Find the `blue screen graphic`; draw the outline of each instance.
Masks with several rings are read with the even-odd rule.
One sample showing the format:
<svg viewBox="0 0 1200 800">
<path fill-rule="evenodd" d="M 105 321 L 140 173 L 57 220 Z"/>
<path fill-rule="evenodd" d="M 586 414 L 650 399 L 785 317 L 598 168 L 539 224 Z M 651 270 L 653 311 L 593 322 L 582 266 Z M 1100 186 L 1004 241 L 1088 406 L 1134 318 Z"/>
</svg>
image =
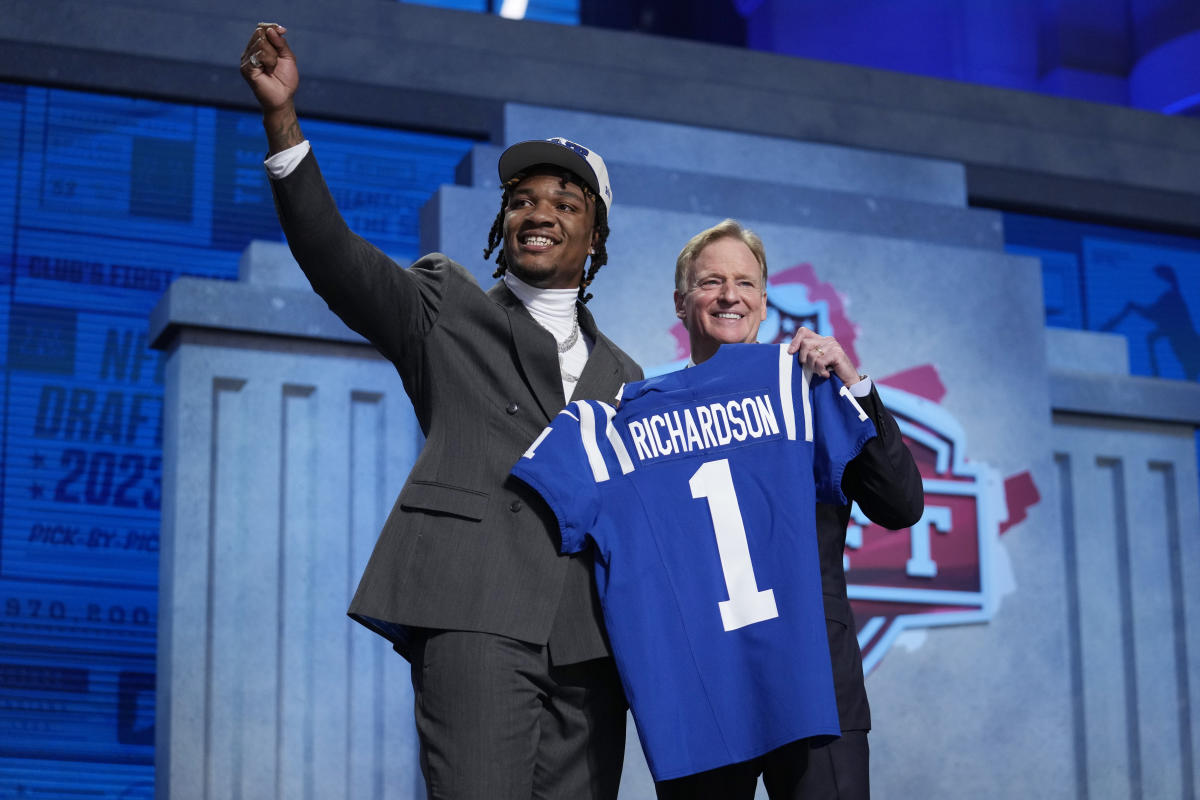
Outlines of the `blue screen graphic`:
<svg viewBox="0 0 1200 800">
<path fill-rule="evenodd" d="M 1128 341 L 1130 368 L 1132 374 L 1193 381 L 1200 380 L 1200 240 L 1184 237 L 1032 216 L 1005 214 L 1006 245 L 1009 251 L 1041 258 L 1047 324 L 1053 327 L 1112 332 L 1124 335 Z"/>
<path fill-rule="evenodd" d="M 147 348 L 147 315 L 172 280 L 184 275 L 233 280 L 242 251 L 252 239 L 282 240 L 263 168 L 265 140 L 256 114 L 0 83 L 0 357 L 4 358 L 0 488 L 0 797 L 152 797 L 159 529 L 162 481 L 163 354 Z M 409 260 L 417 255 L 419 209 L 440 183 L 453 183 L 454 167 L 471 146 L 468 140 L 307 120 L 325 175 L 350 225 L 389 253 Z"/>
</svg>

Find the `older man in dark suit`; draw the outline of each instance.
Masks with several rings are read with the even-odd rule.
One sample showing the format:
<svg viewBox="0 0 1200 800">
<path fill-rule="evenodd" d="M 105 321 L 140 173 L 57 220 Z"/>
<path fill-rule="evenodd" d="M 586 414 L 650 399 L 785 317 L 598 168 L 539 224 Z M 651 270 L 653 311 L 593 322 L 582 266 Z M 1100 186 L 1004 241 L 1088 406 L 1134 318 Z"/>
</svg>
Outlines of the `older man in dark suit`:
<svg viewBox="0 0 1200 800">
<path fill-rule="evenodd" d="M 848 600 L 843 560 L 850 505 L 816 504 L 816 527 L 828 638 L 842 737 L 820 747 L 810 748 L 807 741 L 792 742 L 761 758 L 658 785 L 658 797 L 678 800 L 752 798 L 760 773 L 771 800 L 869 800 L 869 750 L 867 736 L 871 723 L 856 629 Z M 707 360 L 725 343 L 754 342 L 767 313 L 767 264 L 761 239 L 732 219 L 694 235 L 680 252 L 676 267 L 675 308 L 688 333 L 693 364 Z M 922 479 L 895 421 L 882 402 L 870 379 L 860 374 L 835 338 L 801 327 L 794 336 L 788 351 L 823 378 L 836 373 L 872 420 L 878 433 L 847 466 L 842 481 L 843 494 L 857 503 L 873 522 L 895 530 L 916 524 L 923 512 Z"/>
<path fill-rule="evenodd" d="M 598 330 L 585 306 L 585 289 L 606 258 L 607 215 L 613 199 L 603 160 L 583 146 L 561 139 L 520 143 L 506 150 L 498 164 L 504 192 L 485 255 L 499 248 L 498 284 L 484 292 L 464 268 L 435 252 L 404 270 L 345 226 L 300 130 L 293 102 L 299 72 L 281 26 L 261 24 L 243 52 L 241 71 L 261 106 L 269 147 L 267 163 L 279 217 L 293 253 L 316 291 L 343 320 L 393 362 L 410 398 L 427 441 L 379 537 L 349 610 L 352 617 L 390 640 L 411 663 L 422 767 L 429 798 L 615 798 L 623 759 L 626 707 L 601 626 L 589 558 L 560 556 L 553 516 L 540 500 L 507 474 L 523 451 L 571 397 L 613 401 L 624 382 L 641 378 L 641 369 Z"/>
</svg>

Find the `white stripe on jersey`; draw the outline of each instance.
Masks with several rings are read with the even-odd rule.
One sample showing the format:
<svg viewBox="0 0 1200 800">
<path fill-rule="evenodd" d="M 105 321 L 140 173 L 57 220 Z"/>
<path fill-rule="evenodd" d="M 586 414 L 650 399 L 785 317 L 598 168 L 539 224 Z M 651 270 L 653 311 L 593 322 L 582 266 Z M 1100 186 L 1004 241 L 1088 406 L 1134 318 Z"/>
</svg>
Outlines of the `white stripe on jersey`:
<svg viewBox="0 0 1200 800">
<path fill-rule="evenodd" d="M 810 394 L 810 384 L 812 371 L 809 367 L 805 366 L 802 371 L 802 392 L 803 410 L 805 425 L 805 441 L 813 442 L 813 424 Z"/>
<path fill-rule="evenodd" d="M 573 401 L 572 405 L 576 406 L 579 411 L 580 432 L 582 443 L 595 479 L 597 483 L 607 481 L 610 476 L 599 447 L 596 436 L 596 423 L 593 408 L 585 401 Z"/>
<path fill-rule="evenodd" d="M 534 457 L 536 449 L 549 434 L 553 430 L 552 426 L 547 426 L 528 448 L 521 457 L 531 459 Z"/>
<path fill-rule="evenodd" d="M 795 357 L 787 352 L 788 343 L 780 343 L 779 348 L 779 392 L 788 440 L 796 440 L 796 424 L 792 390 L 792 372 Z M 810 381 L 812 372 L 808 367 L 804 367 L 802 373 L 802 407 L 805 429 L 805 441 L 813 442 L 813 426 L 809 392 Z"/>
<path fill-rule="evenodd" d="M 607 418 L 606 429 L 606 436 L 614 450 L 623 474 L 627 474 L 633 471 L 634 467 L 628 451 L 612 423 L 617 410 L 606 404 L 602 404 Z"/>
<path fill-rule="evenodd" d="M 855 397 L 851 392 L 849 388 L 843 385 L 840 390 L 839 394 L 847 398 L 852 404 L 856 410 L 860 421 L 864 421 L 867 420 L 868 416 L 857 401 Z"/>
<path fill-rule="evenodd" d="M 786 344 L 779 344 L 779 391 L 787 438 L 794 441 L 796 437 L 796 430 L 795 415 L 792 397 L 792 375 L 793 356 L 788 353 Z"/>
</svg>

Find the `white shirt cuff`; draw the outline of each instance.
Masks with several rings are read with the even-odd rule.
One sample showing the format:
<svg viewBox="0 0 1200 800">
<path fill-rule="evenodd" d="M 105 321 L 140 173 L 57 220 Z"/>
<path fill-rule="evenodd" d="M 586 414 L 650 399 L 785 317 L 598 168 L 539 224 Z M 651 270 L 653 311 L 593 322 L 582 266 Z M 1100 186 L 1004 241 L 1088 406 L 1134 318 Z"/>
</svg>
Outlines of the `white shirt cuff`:
<svg viewBox="0 0 1200 800">
<path fill-rule="evenodd" d="M 268 157 L 264 162 L 267 171 L 270 178 L 276 180 L 282 179 L 292 173 L 305 156 L 310 152 L 310 143 L 306 140 L 298 144 Z"/>
<path fill-rule="evenodd" d="M 851 395 L 857 398 L 866 397 L 870 392 L 873 384 L 869 377 L 863 376 L 862 379 L 848 387 Z"/>
</svg>

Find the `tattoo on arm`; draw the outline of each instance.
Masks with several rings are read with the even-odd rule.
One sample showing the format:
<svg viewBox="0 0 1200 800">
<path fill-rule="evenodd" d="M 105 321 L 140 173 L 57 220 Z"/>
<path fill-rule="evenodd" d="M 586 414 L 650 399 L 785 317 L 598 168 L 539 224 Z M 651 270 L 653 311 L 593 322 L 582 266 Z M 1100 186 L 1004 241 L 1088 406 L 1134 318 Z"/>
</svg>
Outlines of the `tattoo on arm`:
<svg viewBox="0 0 1200 800">
<path fill-rule="evenodd" d="M 278 153 L 302 142 L 304 138 L 294 111 L 290 110 L 288 112 L 276 115 L 268 115 L 264 117 L 264 126 L 267 136 L 270 154 Z"/>
</svg>

